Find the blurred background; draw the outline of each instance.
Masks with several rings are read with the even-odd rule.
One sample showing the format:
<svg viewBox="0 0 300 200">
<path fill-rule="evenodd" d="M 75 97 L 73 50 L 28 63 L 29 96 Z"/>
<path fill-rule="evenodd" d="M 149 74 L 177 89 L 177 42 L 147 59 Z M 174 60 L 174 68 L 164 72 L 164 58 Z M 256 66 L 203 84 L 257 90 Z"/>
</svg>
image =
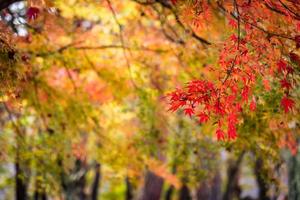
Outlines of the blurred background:
<svg viewBox="0 0 300 200">
<path fill-rule="evenodd" d="M 268 104 L 257 105 L 256 112 L 243 112 L 243 122 L 238 128 L 238 138 L 235 142 L 217 140 L 215 135 L 216 121 L 212 120 L 205 124 L 199 123 L 198 119 L 187 116 L 181 111 L 175 112 L 169 111 L 167 94 L 191 80 L 198 79 L 217 79 L 212 67 L 218 63 L 220 47 L 235 30 L 228 26 L 228 21 L 221 11 L 213 10 L 209 12 L 198 10 L 208 17 L 187 26 L 195 11 L 188 7 L 183 7 L 184 15 L 179 15 L 171 1 L 107 0 L 32 0 L 28 1 L 17 1 L 1 9 L 0 34 L 0 66 L 1 70 L 0 103 L 0 200 L 35 200 L 117 200 L 121 199 L 158 200 L 224 200 L 245 199 L 280 200 L 287 199 L 288 193 L 300 191 L 300 156 L 294 134 L 299 133 L 298 114 L 282 116 L 280 112 L 273 108 L 279 105 L 280 86 L 273 84 L 271 92 L 260 95 Z M 262 80 L 255 90 L 259 92 L 264 91 Z M 0 6 L 4 5 L 6 1 L 0 1 Z"/>
</svg>

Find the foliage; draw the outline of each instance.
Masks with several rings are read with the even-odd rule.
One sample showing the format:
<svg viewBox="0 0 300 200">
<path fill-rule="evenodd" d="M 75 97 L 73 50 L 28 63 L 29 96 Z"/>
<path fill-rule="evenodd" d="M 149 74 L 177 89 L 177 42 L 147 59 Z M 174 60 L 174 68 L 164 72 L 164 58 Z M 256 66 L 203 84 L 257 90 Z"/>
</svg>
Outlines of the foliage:
<svg viewBox="0 0 300 200">
<path fill-rule="evenodd" d="M 203 180 L 211 180 L 222 168 L 220 154 L 225 149 L 236 157 L 247 151 L 266 159 L 266 165 L 282 162 L 281 153 L 282 149 L 288 148 L 293 155 L 297 154 L 298 129 L 289 125 L 299 122 L 299 94 L 300 41 L 299 4 L 295 1 L 282 0 L 278 1 L 241 0 L 227 1 L 173 0 L 127 0 L 121 1 L 105 0 L 101 1 L 79 0 L 29 0 L 16 3 L 1 11 L 0 58 L 0 96 L 1 100 L 0 119 L 0 163 L 19 163 L 24 173 L 22 178 L 28 181 L 28 193 L 33 196 L 36 187 L 53 197 L 70 194 L 84 177 L 84 191 L 94 182 L 95 174 L 91 170 L 101 163 L 101 196 L 108 199 L 120 199 L 120 192 L 125 192 L 124 180 L 130 180 L 135 193 L 143 187 L 145 173 L 148 169 L 178 190 L 185 185 L 196 189 Z M 0 170 L 6 178 L 0 186 L 13 183 L 13 178 Z M 93 195 L 89 188 L 87 195 Z"/>
</svg>

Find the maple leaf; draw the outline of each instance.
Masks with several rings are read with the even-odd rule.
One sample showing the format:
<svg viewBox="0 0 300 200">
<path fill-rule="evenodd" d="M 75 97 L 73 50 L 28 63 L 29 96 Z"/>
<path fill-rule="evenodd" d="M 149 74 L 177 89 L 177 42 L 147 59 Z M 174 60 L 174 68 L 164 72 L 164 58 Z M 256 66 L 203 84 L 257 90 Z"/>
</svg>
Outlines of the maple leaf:
<svg viewBox="0 0 300 200">
<path fill-rule="evenodd" d="M 300 57 L 296 54 L 291 52 L 289 55 L 292 62 L 293 62 L 300 66 Z"/>
<path fill-rule="evenodd" d="M 237 119 L 237 115 L 233 112 L 232 112 L 228 115 L 228 119 L 229 123 L 234 124 L 236 124 L 238 120 Z"/>
<path fill-rule="evenodd" d="M 300 23 L 299 21 L 296 25 L 296 28 L 299 32 L 300 30 Z"/>
<path fill-rule="evenodd" d="M 264 88 L 268 91 L 272 90 L 271 89 L 270 85 L 269 80 L 265 79 L 263 81 Z"/>
<path fill-rule="evenodd" d="M 40 11 L 39 8 L 35 7 L 29 7 L 26 14 L 28 19 L 31 20 L 33 20 L 37 18 Z"/>
<path fill-rule="evenodd" d="M 242 91 L 242 95 L 241 93 L 242 99 L 243 101 L 247 101 L 249 96 L 249 92 L 250 88 L 247 86 L 245 86 Z"/>
<path fill-rule="evenodd" d="M 220 141 L 220 140 L 224 140 L 225 139 L 225 135 L 224 131 L 222 131 L 219 127 L 216 131 L 217 140 Z"/>
<path fill-rule="evenodd" d="M 237 42 L 238 38 L 235 34 L 233 34 L 230 36 L 230 40 L 234 42 Z"/>
<path fill-rule="evenodd" d="M 283 97 L 281 101 L 281 105 L 284 109 L 284 110 L 286 113 L 290 111 L 294 106 L 295 102 L 291 99 L 286 96 L 284 97 Z"/>
<path fill-rule="evenodd" d="M 284 60 L 280 60 L 280 62 L 279 60 L 277 64 L 278 68 L 278 72 L 279 72 L 283 73 L 287 68 L 287 64 Z"/>
<path fill-rule="evenodd" d="M 187 115 L 189 115 L 191 117 L 194 113 L 194 109 L 190 107 L 189 108 L 185 108 L 184 110 L 184 114 Z"/>
<path fill-rule="evenodd" d="M 177 102 L 172 102 L 171 107 L 167 110 L 170 111 L 175 112 L 177 110 L 179 110 L 177 109 L 185 105 L 185 102 L 183 101 L 175 101 Z"/>
<path fill-rule="evenodd" d="M 215 103 L 214 107 L 215 113 L 222 115 L 224 115 L 226 113 L 223 107 L 219 101 Z"/>
<path fill-rule="evenodd" d="M 281 80 L 280 83 L 282 88 L 286 88 L 288 90 L 292 88 L 292 86 L 290 82 L 289 82 L 285 79 Z"/>
<path fill-rule="evenodd" d="M 231 19 L 229 21 L 229 25 L 234 28 L 236 29 L 238 26 L 237 22 L 235 21 L 237 20 Z"/>
<path fill-rule="evenodd" d="M 208 121 L 209 120 L 209 116 L 208 115 L 204 113 L 200 113 L 199 115 L 198 113 L 199 121 L 200 123 L 204 123 Z"/>
<path fill-rule="evenodd" d="M 230 122 L 229 122 L 228 126 L 228 130 L 227 135 L 229 140 L 235 140 L 237 136 L 235 124 Z"/>
</svg>

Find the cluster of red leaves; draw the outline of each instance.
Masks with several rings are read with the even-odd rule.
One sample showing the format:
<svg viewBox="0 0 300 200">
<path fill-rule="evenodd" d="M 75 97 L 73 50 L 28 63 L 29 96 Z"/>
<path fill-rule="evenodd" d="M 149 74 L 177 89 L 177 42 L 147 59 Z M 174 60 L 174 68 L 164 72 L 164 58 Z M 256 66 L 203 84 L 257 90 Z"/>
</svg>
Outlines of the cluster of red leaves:
<svg viewBox="0 0 300 200">
<path fill-rule="evenodd" d="M 283 60 L 281 60 L 277 63 L 278 69 L 278 73 L 283 77 L 280 81 L 281 87 L 285 92 L 285 96 L 283 97 L 281 101 L 281 105 L 286 113 L 290 111 L 293 107 L 295 103 L 289 96 L 289 93 L 292 88 L 292 80 L 289 80 L 291 76 L 288 75 L 292 75 L 294 71 L 292 67 L 287 64 L 288 63 Z"/>
<path fill-rule="evenodd" d="M 294 69 L 278 54 L 274 45 L 282 45 L 282 41 L 274 40 L 271 43 L 269 37 L 265 36 L 265 32 L 260 29 L 260 21 L 268 21 L 271 23 L 277 23 L 272 11 L 266 8 L 258 1 L 254 1 L 250 4 L 246 3 L 239 6 L 239 17 L 248 22 L 243 24 L 243 37 L 239 33 L 239 26 L 236 18 L 229 16 L 228 20 L 231 27 L 237 30 L 238 34 L 233 34 L 224 43 L 219 56 L 219 67 L 215 71 L 218 76 L 218 80 L 213 81 L 203 80 L 195 80 L 188 83 L 186 87 L 177 90 L 169 94 L 170 100 L 170 110 L 175 111 L 181 108 L 184 110 L 185 115 L 197 117 L 200 123 L 204 123 L 213 118 L 217 120 L 216 138 L 219 140 L 234 140 L 237 136 L 236 128 L 238 123 L 239 115 L 247 104 L 252 112 L 256 110 L 256 98 L 253 94 L 253 88 L 257 83 L 258 77 L 262 77 L 265 90 L 269 91 L 271 87 L 267 77 L 275 80 L 281 77 L 279 81 L 282 89 L 284 90 L 284 95 L 281 101 L 281 105 L 286 113 L 291 111 L 294 106 L 295 102 L 290 96 L 290 91 L 293 87 L 293 78 Z M 290 53 L 290 60 L 300 64 L 300 59 L 298 55 L 294 53 Z M 300 36 L 295 36 L 294 41 L 298 49 L 300 45 Z M 280 10 L 283 9 L 282 6 L 269 1 L 270 5 L 274 6 Z M 288 20 L 292 20 L 290 13 L 286 13 L 285 18 Z M 248 103 L 250 96 L 252 100 Z M 228 131 L 223 131 L 225 127 Z M 277 65 L 272 64 L 277 62 Z"/>
<path fill-rule="evenodd" d="M 218 140 L 225 139 L 231 140 L 236 138 L 237 134 L 236 133 L 237 117 L 237 113 L 241 108 L 239 104 L 234 105 L 235 96 L 220 96 L 220 90 L 212 82 L 200 80 L 196 80 L 188 83 L 187 87 L 184 89 L 179 89 L 169 94 L 171 103 L 170 111 L 175 111 L 179 109 L 179 108 L 183 108 L 185 115 L 192 116 L 196 115 L 200 123 L 204 123 L 208 121 L 212 115 L 223 117 L 227 117 L 228 125 L 227 124 L 228 130 L 226 135 L 222 128 L 223 124 L 221 118 L 218 122 L 218 128 L 216 134 Z"/>
<path fill-rule="evenodd" d="M 240 55 L 230 62 L 224 61 L 224 63 L 220 62 L 227 74 L 221 83 L 222 84 L 217 85 L 212 82 L 205 80 L 196 80 L 189 82 L 185 88 L 177 90 L 169 94 L 170 100 L 170 111 L 175 111 L 182 107 L 185 115 L 197 117 L 200 123 L 206 123 L 213 115 L 218 121 L 218 127 L 216 131 L 216 138 L 219 140 L 234 140 L 237 136 L 236 127 L 238 123 L 238 115 L 242 110 L 242 106 L 248 103 L 249 96 L 251 96 L 252 92 L 251 88 L 255 83 L 257 73 L 253 72 L 247 73 L 247 68 L 244 62 L 249 59 L 254 59 L 253 57 L 243 60 L 248 55 L 243 50 Z M 293 68 L 281 59 L 278 63 L 278 73 L 282 74 L 285 77 L 280 81 L 282 89 L 285 91 L 285 95 L 280 102 L 285 112 L 289 112 L 293 107 L 295 103 L 288 95 L 289 91 L 292 87 L 292 83 L 288 79 L 288 75 L 293 74 Z M 251 111 L 256 111 L 256 99 L 253 95 L 249 107 Z M 243 69 L 247 76 L 241 74 L 241 65 L 238 69 L 233 62 L 241 64 L 243 63 Z M 227 132 L 223 132 L 224 122 L 224 118 L 227 123 Z M 264 81 L 265 88 L 271 89 L 267 80 Z M 258 65 L 256 68 L 252 66 L 252 68 L 260 71 Z M 241 84 L 241 88 L 237 86 Z"/>
<path fill-rule="evenodd" d="M 279 146 L 282 148 L 286 148 L 290 150 L 291 154 L 295 156 L 297 154 L 298 148 L 297 142 L 294 135 L 290 132 L 287 132 L 284 136 L 279 142 Z"/>
</svg>

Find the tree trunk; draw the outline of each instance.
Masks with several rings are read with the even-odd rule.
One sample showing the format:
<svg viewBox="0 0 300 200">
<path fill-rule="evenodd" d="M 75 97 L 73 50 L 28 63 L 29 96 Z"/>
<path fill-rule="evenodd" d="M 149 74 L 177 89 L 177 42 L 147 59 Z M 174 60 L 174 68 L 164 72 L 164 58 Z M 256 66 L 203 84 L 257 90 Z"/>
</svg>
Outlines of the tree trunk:
<svg viewBox="0 0 300 200">
<path fill-rule="evenodd" d="M 197 200 L 210 200 L 210 188 L 208 187 L 208 183 L 205 181 L 203 181 L 200 186 L 197 190 Z"/>
<path fill-rule="evenodd" d="M 36 180 L 35 186 L 34 199 L 35 200 L 47 200 L 47 197 L 45 189 L 42 187 L 41 186 L 40 181 Z"/>
<path fill-rule="evenodd" d="M 161 195 L 163 184 L 163 179 L 160 177 L 149 171 L 147 171 L 145 178 L 145 182 L 143 190 L 142 197 L 141 196 L 140 200 L 159 200 Z"/>
<path fill-rule="evenodd" d="M 192 199 L 190 193 L 190 191 L 187 185 L 185 184 L 183 184 L 180 190 L 179 200 L 190 200 Z"/>
<path fill-rule="evenodd" d="M 211 194 L 210 200 L 221 200 L 222 196 L 221 195 L 221 176 L 219 172 L 219 170 L 214 177 L 212 181 Z"/>
<path fill-rule="evenodd" d="M 75 162 L 75 168 L 72 173 L 68 174 L 67 174 L 63 171 L 61 173 L 61 185 L 65 195 L 65 200 L 86 200 L 85 188 L 86 184 L 86 173 L 87 171 L 85 162 L 82 161 L 78 159 Z M 58 165 L 63 169 L 63 163 L 61 159 L 58 160 Z"/>
<path fill-rule="evenodd" d="M 86 184 L 86 167 L 84 162 L 78 159 L 76 161 L 74 175 L 78 177 L 70 183 L 71 187 L 69 187 L 69 188 L 71 195 L 69 199 L 72 200 L 86 200 L 85 188 Z"/>
<path fill-rule="evenodd" d="M 174 191 L 174 186 L 171 185 L 171 187 L 170 185 L 166 192 L 165 196 L 165 200 L 172 200 L 172 196 Z"/>
<path fill-rule="evenodd" d="M 270 199 L 267 195 L 268 189 L 269 189 L 268 185 L 263 176 L 263 160 L 261 158 L 257 158 L 255 164 L 254 170 L 259 189 L 259 199 L 262 200 L 270 200 Z"/>
<path fill-rule="evenodd" d="M 47 200 L 47 196 L 45 191 L 39 192 L 41 191 L 35 191 L 34 198 L 34 200 Z"/>
<path fill-rule="evenodd" d="M 98 200 L 99 187 L 100 183 L 101 175 L 101 166 L 98 162 L 95 167 L 95 178 L 92 186 L 91 199 L 92 200 Z"/>
<path fill-rule="evenodd" d="M 126 188 L 126 195 L 125 199 L 128 200 L 133 200 L 133 188 L 131 183 L 128 177 L 127 176 L 125 180 Z"/>
<path fill-rule="evenodd" d="M 170 185 L 166 192 L 165 196 L 165 200 L 172 200 L 172 197 L 175 189 L 173 185 Z M 175 176 L 177 169 L 176 164 L 174 163 L 172 167 L 172 174 L 174 174 Z"/>
<path fill-rule="evenodd" d="M 239 156 L 237 160 L 234 162 L 230 162 L 228 168 L 227 174 L 227 178 L 228 178 L 225 192 L 223 196 L 223 200 L 230 200 L 234 199 L 234 196 L 239 194 L 240 193 L 238 185 L 238 180 L 239 168 L 243 158 L 245 152 L 242 152 Z"/>
<path fill-rule="evenodd" d="M 197 200 L 220 200 L 221 198 L 221 179 L 220 174 L 218 171 L 212 180 L 211 183 L 204 181 L 200 186 L 197 191 Z"/>
<path fill-rule="evenodd" d="M 297 154 L 293 156 L 291 155 L 289 156 L 287 164 L 288 164 L 288 174 L 289 182 L 288 180 L 289 192 L 288 199 L 291 200 L 299 200 L 300 198 L 300 151 L 298 148 L 298 152 Z"/>
<path fill-rule="evenodd" d="M 19 153 L 17 149 L 17 153 L 15 165 L 15 173 L 16 171 L 15 178 L 15 193 L 16 200 L 27 200 L 27 186 L 25 182 L 25 174 L 21 166 L 19 158 Z"/>
</svg>

